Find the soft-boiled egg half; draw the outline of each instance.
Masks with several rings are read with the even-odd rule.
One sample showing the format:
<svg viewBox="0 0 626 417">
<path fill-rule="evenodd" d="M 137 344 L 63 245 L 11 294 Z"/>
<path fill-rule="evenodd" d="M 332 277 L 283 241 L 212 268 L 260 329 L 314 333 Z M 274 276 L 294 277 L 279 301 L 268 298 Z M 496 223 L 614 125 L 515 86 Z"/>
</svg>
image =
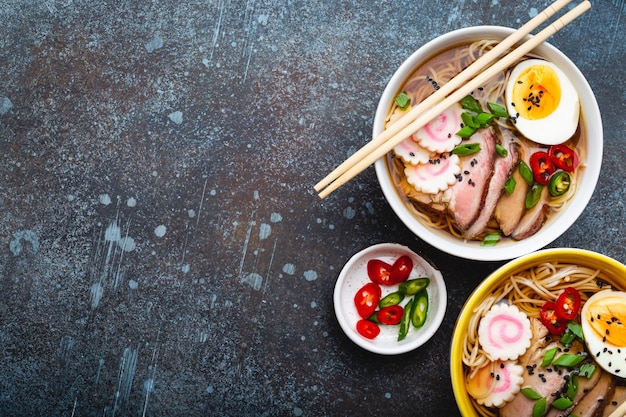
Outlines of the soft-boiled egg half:
<svg viewBox="0 0 626 417">
<path fill-rule="evenodd" d="M 595 360 L 604 370 L 622 378 L 626 378 L 626 292 L 603 290 L 590 297 L 585 303 L 581 312 L 581 323 L 584 337 L 589 351 Z"/>
<path fill-rule="evenodd" d="M 507 83 L 505 94 L 507 109 L 517 128 L 524 136 L 531 140 L 544 145 L 553 145 L 563 143 L 573 136 L 576 131 L 578 124 L 580 108 L 578 93 L 569 79 L 557 66 L 550 62 L 538 59 L 529 59 L 518 64 L 513 70 Z"/>
</svg>

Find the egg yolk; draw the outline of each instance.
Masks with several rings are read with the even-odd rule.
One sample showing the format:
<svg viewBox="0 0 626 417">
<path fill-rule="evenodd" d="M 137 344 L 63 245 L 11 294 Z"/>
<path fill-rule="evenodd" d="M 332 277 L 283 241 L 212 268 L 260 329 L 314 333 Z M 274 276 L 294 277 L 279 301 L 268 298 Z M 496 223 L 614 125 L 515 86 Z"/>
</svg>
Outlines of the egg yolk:
<svg viewBox="0 0 626 417">
<path fill-rule="evenodd" d="M 530 120 L 538 120 L 546 117 L 556 110 L 560 101 L 561 95 L 561 88 L 558 76 L 552 67 L 545 65 L 534 65 L 527 68 L 519 74 L 513 86 L 512 99 L 519 117 Z"/>
<path fill-rule="evenodd" d="M 592 328 L 597 334 L 601 338 L 605 341 L 613 345 L 622 347 L 626 346 L 626 305 L 624 298 L 618 297 L 607 297 L 598 300 L 588 307 L 589 321 Z"/>
</svg>

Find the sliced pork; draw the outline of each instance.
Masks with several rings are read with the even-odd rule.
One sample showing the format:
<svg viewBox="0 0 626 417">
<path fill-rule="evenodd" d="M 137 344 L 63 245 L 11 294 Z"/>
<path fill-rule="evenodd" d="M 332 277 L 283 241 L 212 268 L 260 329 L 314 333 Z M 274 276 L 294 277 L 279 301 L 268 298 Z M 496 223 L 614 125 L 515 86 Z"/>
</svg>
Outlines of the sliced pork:
<svg viewBox="0 0 626 417">
<path fill-rule="evenodd" d="M 601 417 L 608 417 L 620 406 L 624 403 L 626 403 L 626 386 L 615 386 L 611 393 L 610 397 L 605 402 L 605 406 L 602 413 Z"/>
<path fill-rule="evenodd" d="M 458 177 L 458 183 L 447 190 L 450 194 L 448 209 L 460 230 L 465 231 L 472 225 L 477 218 L 483 206 L 488 189 L 488 185 L 493 172 L 494 161 L 496 154 L 496 137 L 493 128 L 478 130 L 468 142 L 479 144 L 481 151 L 461 158 L 461 172 Z"/>
<path fill-rule="evenodd" d="M 614 385 L 613 377 L 609 374 L 604 372 L 599 372 L 601 376 L 596 384 L 588 390 L 588 391 L 572 410 L 570 414 L 565 413 L 561 411 L 553 416 L 564 415 L 562 416 L 573 415 L 580 417 L 593 417 L 600 414 L 605 405 L 605 401 L 610 394 Z"/>
<path fill-rule="evenodd" d="M 541 196 L 538 202 L 531 209 L 527 209 L 520 221 L 511 235 L 512 239 L 520 240 L 525 239 L 535 234 L 541 227 L 546 220 L 550 210 L 548 203 L 549 192 L 547 185 L 542 188 Z"/>
<path fill-rule="evenodd" d="M 507 155 L 504 157 L 497 155 L 495 159 L 492 176 L 491 176 L 483 206 L 477 218 L 469 228 L 464 233 L 464 237 L 468 239 L 474 239 L 483 233 L 487 227 L 492 217 L 500 199 L 503 194 L 505 183 L 510 176 L 514 165 L 518 159 L 518 151 L 514 136 L 508 130 L 504 130 L 501 134 L 502 141 L 501 146 L 507 151 Z"/>
<path fill-rule="evenodd" d="M 494 216 L 499 225 L 501 232 L 506 236 L 510 236 L 516 228 L 525 212 L 525 200 L 529 187 L 527 183 L 522 177 L 518 169 L 514 169 L 512 176 L 516 183 L 515 187 L 512 194 L 508 194 L 504 193 L 499 200 L 495 210 Z"/>
</svg>

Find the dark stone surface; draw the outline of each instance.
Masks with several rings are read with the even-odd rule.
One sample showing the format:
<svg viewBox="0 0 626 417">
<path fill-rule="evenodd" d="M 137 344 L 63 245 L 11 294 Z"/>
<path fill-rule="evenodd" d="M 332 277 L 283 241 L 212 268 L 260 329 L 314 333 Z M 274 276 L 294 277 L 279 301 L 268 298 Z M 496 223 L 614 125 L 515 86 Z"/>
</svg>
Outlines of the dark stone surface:
<svg viewBox="0 0 626 417">
<path fill-rule="evenodd" d="M 518 27 L 549 1 L 459 0 L 441 2 L 281 1 L 60 1 L 0 0 L 0 395 L 0 416 L 142 416 L 257 415 L 262 416 L 457 415 L 448 370 L 450 337 L 461 306 L 474 287 L 501 263 L 472 262 L 446 255 L 425 244 L 402 225 L 385 202 L 371 167 L 322 202 L 311 187 L 370 138 L 372 120 L 381 91 L 399 64 L 423 43 L 448 30 L 485 23 Z M 400 242 L 428 256 L 442 270 L 448 285 L 449 307 L 445 321 L 433 339 L 417 351 L 396 357 L 381 357 L 361 351 L 344 336 L 333 314 L 332 293 L 337 274 L 352 253 L 378 242 Z M 625 87 L 624 0 L 603 0 L 581 19 L 550 39 L 580 67 L 597 95 L 605 127 L 605 153 L 599 184 L 587 209 L 569 231 L 549 246 L 585 247 L 626 262 L 624 230 Z"/>
</svg>

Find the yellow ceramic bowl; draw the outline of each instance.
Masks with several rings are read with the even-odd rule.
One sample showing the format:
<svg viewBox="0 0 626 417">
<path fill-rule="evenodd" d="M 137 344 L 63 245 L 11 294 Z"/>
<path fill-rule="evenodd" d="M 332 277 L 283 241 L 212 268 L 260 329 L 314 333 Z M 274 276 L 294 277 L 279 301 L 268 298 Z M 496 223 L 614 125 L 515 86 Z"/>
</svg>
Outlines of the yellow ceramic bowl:
<svg viewBox="0 0 626 417">
<path fill-rule="evenodd" d="M 604 273 L 610 284 L 622 287 L 626 286 L 626 266 L 612 258 L 587 250 L 567 248 L 557 248 L 538 251 L 521 257 L 507 263 L 491 274 L 473 291 L 460 312 L 453 334 L 451 349 L 451 359 L 450 370 L 454 394 L 461 414 L 465 417 L 479 417 L 466 390 L 462 359 L 463 355 L 463 345 L 464 337 L 467 331 L 472 313 L 482 302 L 492 290 L 503 282 L 511 275 L 528 269 L 545 262 L 575 263 L 581 266 L 598 269 Z"/>
</svg>

